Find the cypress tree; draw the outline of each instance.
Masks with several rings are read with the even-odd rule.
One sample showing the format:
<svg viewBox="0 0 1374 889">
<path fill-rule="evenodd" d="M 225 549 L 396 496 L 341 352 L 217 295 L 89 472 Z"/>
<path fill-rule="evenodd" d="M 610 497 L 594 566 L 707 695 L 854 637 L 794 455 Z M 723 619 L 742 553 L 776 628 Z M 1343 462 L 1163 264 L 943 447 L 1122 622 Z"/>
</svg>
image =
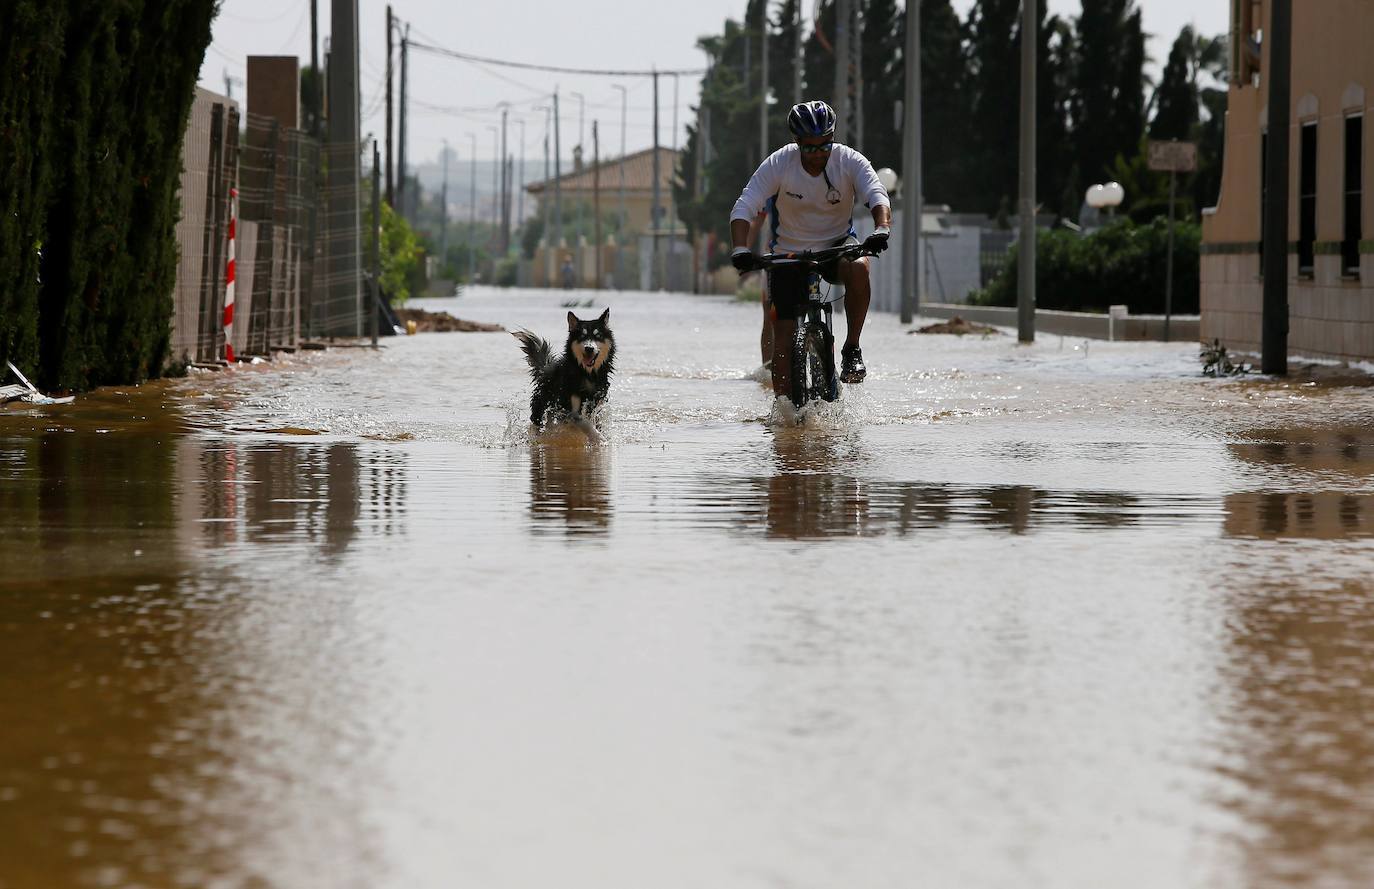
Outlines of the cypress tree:
<svg viewBox="0 0 1374 889">
<path fill-rule="evenodd" d="M 1184 140 L 1191 137 L 1193 127 L 1197 119 L 1198 101 L 1193 82 L 1189 75 L 1188 53 L 1192 42 L 1192 28 L 1185 26 L 1172 47 L 1156 93 L 1154 118 L 1150 127 L 1150 137 L 1156 139 L 1175 139 Z"/>
<path fill-rule="evenodd" d="M 1017 51 L 1021 0 L 977 0 L 970 12 L 968 23 L 969 92 L 966 125 L 971 150 L 966 153 L 969 172 L 967 210 L 992 214 L 1005 202 L 1013 201 L 1018 192 L 1019 55 Z"/>
<path fill-rule="evenodd" d="M 774 35 L 770 45 L 770 83 L 775 101 L 771 112 L 769 126 L 770 146 L 775 149 L 791 139 L 786 124 L 786 117 L 795 100 L 793 94 L 793 74 L 796 50 L 803 38 L 797 18 L 797 12 L 802 0 L 785 0 L 777 7 L 777 16 L 774 20 Z"/>
<path fill-rule="evenodd" d="M 64 63 L 53 89 L 60 123 L 55 134 L 60 150 L 50 153 L 53 176 L 42 262 L 43 291 L 38 320 L 40 347 L 39 377 L 49 387 L 71 389 L 141 380 L 160 372 L 167 350 L 177 250 L 173 230 L 180 211 L 178 195 L 182 140 L 196 80 L 217 5 L 211 0 L 131 0 L 119 4 L 73 3 L 65 33 Z"/>
<path fill-rule="evenodd" d="M 927 202 L 949 204 L 959 211 L 973 204 L 968 191 L 967 157 L 970 149 L 968 127 L 968 61 L 965 55 L 962 26 L 949 0 L 923 0 L 920 6 L 921 42 L 922 147 L 924 186 Z M 904 57 L 891 76 L 904 84 L 906 61 Z M 900 45 L 904 47 L 906 40 L 906 22 L 903 14 L 898 28 Z M 905 175 L 899 163 L 892 166 Z"/>
<path fill-rule="evenodd" d="M 896 107 L 904 93 L 904 67 L 901 60 L 902 41 L 904 37 L 904 13 L 895 0 L 867 0 L 862 17 L 862 54 L 864 131 L 861 142 L 864 153 L 876 168 L 887 167 L 898 168 L 901 162 L 902 132 L 896 121 Z"/>
<path fill-rule="evenodd" d="M 815 10 L 814 26 L 804 43 L 803 62 L 804 100 L 820 99 L 834 106 L 833 90 L 835 65 L 833 47 L 836 19 L 835 0 L 819 0 Z"/>
<path fill-rule="evenodd" d="M 37 372 L 39 357 L 38 320 L 40 297 L 40 249 L 50 244 L 45 232 L 54 156 L 60 149 L 53 140 L 56 121 L 53 93 L 62 60 L 63 37 L 67 21 L 67 6 L 31 0 L 19 0 L 0 9 L 0 137 L 0 369 L 6 360 L 15 363 L 30 379 L 42 379 Z M 9 371 L 0 370 L 0 381 Z"/>
<path fill-rule="evenodd" d="M 1112 171 L 1117 155 L 1129 158 L 1136 153 L 1144 125 L 1144 100 L 1143 96 L 1145 51 L 1140 14 L 1133 0 L 1084 0 L 1077 28 L 1077 56 L 1073 74 L 1073 118 L 1079 170 L 1089 184 L 1100 181 Z"/>
</svg>

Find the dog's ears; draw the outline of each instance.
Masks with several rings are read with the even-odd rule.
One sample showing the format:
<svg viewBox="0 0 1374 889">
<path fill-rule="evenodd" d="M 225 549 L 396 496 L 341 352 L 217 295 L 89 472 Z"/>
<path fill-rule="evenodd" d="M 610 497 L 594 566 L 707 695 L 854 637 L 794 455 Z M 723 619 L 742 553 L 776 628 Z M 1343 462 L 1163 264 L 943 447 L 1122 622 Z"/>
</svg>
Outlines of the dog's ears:
<svg viewBox="0 0 1374 889">
<path fill-rule="evenodd" d="M 604 325 L 608 323 L 609 317 L 609 307 L 605 309 L 599 318 L 599 322 Z"/>
<path fill-rule="evenodd" d="M 573 330 L 579 322 L 579 320 L 572 311 L 568 311 L 567 320 L 569 331 Z"/>
</svg>

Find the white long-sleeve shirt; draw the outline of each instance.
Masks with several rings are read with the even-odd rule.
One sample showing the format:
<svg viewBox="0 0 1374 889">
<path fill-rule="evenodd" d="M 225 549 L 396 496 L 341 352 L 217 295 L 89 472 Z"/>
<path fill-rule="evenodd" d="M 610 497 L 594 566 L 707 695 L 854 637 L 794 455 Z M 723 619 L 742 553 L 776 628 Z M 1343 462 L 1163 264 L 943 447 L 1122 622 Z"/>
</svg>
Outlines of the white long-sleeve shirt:
<svg viewBox="0 0 1374 889">
<path fill-rule="evenodd" d="M 822 174 L 813 177 L 804 170 L 798 145 L 792 142 L 776 151 L 763 161 L 743 190 L 732 211 L 731 218 L 751 221 L 766 210 L 771 228 L 769 249 L 786 252 L 820 249 L 831 246 L 853 231 L 851 219 L 855 204 L 861 199 L 865 207 L 890 206 L 890 201 L 870 162 L 859 152 L 843 144 L 835 144 Z"/>
</svg>

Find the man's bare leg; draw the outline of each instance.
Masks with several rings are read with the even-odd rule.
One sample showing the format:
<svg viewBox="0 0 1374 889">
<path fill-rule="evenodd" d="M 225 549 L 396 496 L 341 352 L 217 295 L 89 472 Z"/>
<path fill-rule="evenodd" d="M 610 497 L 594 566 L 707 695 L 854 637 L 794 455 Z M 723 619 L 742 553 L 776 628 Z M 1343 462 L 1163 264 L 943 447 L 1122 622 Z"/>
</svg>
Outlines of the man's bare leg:
<svg viewBox="0 0 1374 889">
<path fill-rule="evenodd" d="M 775 397 L 790 397 L 790 360 L 789 347 L 795 334 L 797 320 L 777 318 L 772 325 L 773 333 L 771 371 Z"/>
<path fill-rule="evenodd" d="M 846 290 L 844 299 L 846 323 L 846 338 L 844 343 L 846 347 L 859 345 L 862 331 L 871 300 L 871 288 L 867 260 L 843 262 L 838 272 Z"/>
<path fill-rule="evenodd" d="M 761 363 L 767 368 L 773 357 L 773 345 L 774 339 L 773 324 L 771 314 L 772 307 L 770 302 L 765 296 L 762 301 L 763 314 L 760 339 L 761 355 Z"/>
</svg>

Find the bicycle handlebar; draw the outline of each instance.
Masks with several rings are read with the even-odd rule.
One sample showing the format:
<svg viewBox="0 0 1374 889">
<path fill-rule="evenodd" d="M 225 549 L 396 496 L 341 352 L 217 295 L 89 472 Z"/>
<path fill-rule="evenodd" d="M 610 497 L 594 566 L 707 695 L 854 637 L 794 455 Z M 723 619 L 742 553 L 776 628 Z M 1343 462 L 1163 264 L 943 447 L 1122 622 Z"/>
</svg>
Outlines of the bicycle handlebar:
<svg viewBox="0 0 1374 889">
<path fill-rule="evenodd" d="M 866 248 L 864 244 L 858 243 L 798 253 L 774 253 L 754 257 L 753 270 L 765 270 L 772 267 L 797 264 L 816 266 L 834 259 L 854 259 L 870 256 L 878 256 L 877 252 Z"/>
</svg>

